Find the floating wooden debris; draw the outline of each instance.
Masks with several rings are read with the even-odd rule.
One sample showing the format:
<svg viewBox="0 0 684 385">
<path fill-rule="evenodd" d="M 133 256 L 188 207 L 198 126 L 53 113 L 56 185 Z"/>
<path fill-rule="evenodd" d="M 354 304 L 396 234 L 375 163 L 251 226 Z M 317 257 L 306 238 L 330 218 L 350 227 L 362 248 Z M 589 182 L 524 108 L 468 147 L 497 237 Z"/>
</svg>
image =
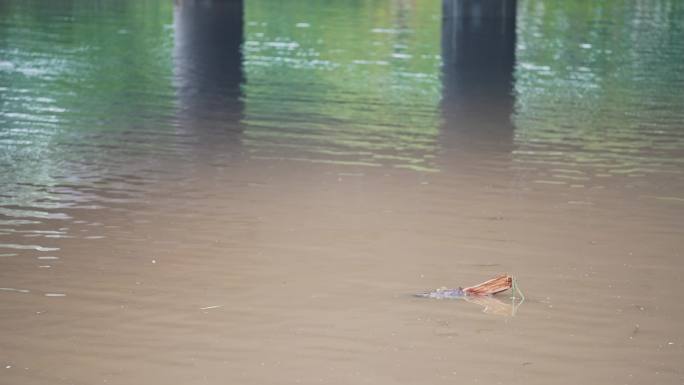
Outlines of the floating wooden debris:
<svg viewBox="0 0 684 385">
<path fill-rule="evenodd" d="M 513 286 L 513 278 L 508 275 L 504 274 L 474 286 L 468 287 L 463 290 L 464 294 L 469 295 L 492 295 L 511 289 Z"/>
<path fill-rule="evenodd" d="M 514 284 L 514 279 L 505 273 L 494 278 L 476 285 L 464 288 L 459 287 L 454 289 L 446 288 L 442 288 L 426 293 L 417 294 L 417 296 L 421 297 L 442 299 L 455 298 L 460 298 L 476 296 L 484 296 L 493 295 L 513 288 Z"/>
</svg>

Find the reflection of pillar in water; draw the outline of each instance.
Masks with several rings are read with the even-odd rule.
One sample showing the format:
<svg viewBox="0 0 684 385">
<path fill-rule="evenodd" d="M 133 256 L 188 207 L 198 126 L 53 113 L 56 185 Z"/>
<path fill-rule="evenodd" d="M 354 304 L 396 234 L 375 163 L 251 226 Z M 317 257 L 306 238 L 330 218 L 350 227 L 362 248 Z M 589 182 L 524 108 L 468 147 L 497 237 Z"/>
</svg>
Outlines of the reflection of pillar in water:
<svg viewBox="0 0 684 385">
<path fill-rule="evenodd" d="M 513 127 L 510 119 L 513 107 L 513 73 L 515 57 L 515 44 L 516 0 L 443 0 L 442 50 L 443 62 L 443 96 L 441 105 L 444 119 L 443 138 L 447 147 L 488 149 L 499 152 L 510 150 L 513 138 Z"/>
<path fill-rule="evenodd" d="M 244 80 L 241 47 L 243 40 L 243 0 L 176 0 L 174 16 L 175 37 L 174 42 L 174 73 L 178 96 L 180 125 L 187 133 L 199 136 L 211 134 L 239 132 L 243 108 L 241 97 L 241 85 Z"/>
</svg>

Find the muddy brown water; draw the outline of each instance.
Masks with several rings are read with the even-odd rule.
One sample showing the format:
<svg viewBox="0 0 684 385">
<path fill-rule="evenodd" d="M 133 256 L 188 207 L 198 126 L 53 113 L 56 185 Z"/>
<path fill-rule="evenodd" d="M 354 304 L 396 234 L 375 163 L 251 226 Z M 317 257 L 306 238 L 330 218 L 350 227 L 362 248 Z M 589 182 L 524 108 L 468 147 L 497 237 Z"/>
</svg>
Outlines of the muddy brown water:
<svg viewBox="0 0 684 385">
<path fill-rule="evenodd" d="M 678 384 L 684 382 L 684 305 L 679 296 L 684 292 L 684 92 L 683 7 L 674 0 L 651 4 L 527 1 L 490 3 L 377 1 L 358 5 L 324 1 L 315 6 L 252 0 L 243 2 L 171 2 L 3 1 L 0 11 L 0 384 L 577 384 Z M 514 274 L 526 298 L 522 304 L 506 295 L 468 302 L 415 298 L 411 294 L 446 286 L 471 285 L 503 272 Z"/>
</svg>

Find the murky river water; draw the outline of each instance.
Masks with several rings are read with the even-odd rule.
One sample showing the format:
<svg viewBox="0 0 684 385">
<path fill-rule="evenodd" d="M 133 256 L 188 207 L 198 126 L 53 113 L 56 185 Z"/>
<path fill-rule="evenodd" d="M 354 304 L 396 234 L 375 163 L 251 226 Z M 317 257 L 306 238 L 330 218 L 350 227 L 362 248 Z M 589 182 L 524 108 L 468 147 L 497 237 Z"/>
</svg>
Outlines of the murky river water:
<svg viewBox="0 0 684 385">
<path fill-rule="evenodd" d="M 177 1 L 0 0 L 0 384 L 477 384 L 678 384 L 684 382 L 684 280 L 684 4 L 678 1 L 591 1 L 425 2 L 382 0 L 369 2 Z M 410 294 L 443 286 L 471 285 L 501 272 L 514 274 L 527 298 L 521 305 L 506 296 L 480 302 L 424 300 Z"/>
</svg>

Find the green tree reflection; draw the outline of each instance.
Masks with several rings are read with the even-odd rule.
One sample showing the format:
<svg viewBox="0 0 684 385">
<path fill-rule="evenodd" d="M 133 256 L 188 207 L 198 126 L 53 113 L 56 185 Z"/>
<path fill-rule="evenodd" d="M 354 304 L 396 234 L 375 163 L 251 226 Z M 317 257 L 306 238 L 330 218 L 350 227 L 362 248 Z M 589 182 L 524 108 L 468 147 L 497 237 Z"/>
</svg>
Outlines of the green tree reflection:
<svg viewBox="0 0 684 385">
<path fill-rule="evenodd" d="M 126 132 L 156 127 L 174 112 L 174 95 L 171 83 L 172 69 L 171 62 L 173 4 L 165 1 L 151 2 L 113 1 L 57 0 L 53 1 L 3 1 L 0 16 L 0 166 L 8 172 L 3 176 L 3 184 L 8 187 L 13 182 L 29 182 L 49 185 L 68 178 L 86 178 L 112 166 L 106 156 L 116 151 L 130 154 L 157 146 L 159 142 L 130 141 Z M 119 143 L 117 151 L 112 143 Z"/>
<path fill-rule="evenodd" d="M 663 0 L 650 2 L 579 1 L 568 2 L 536 0 L 520 1 L 516 73 L 516 142 L 519 147 L 515 157 L 521 162 L 562 165 L 584 174 L 579 179 L 620 174 L 639 176 L 655 171 L 682 174 L 684 137 L 681 130 L 684 119 L 684 30 L 684 6 L 683 2 Z"/>
<path fill-rule="evenodd" d="M 256 0 L 247 2 L 245 55 L 246 139 L 258 157 L 278 157 L 316 162 L 329 162 L 366 165 L 388 165 L 424 170 L 433 169 L 432 160 L 439 121 L 437 110 L 440 97 L 439 67 L 441 62 L 439 47 L 440 5 L 437 1 L 417 5 L 406 1 L 323 1 L 312 4 L 295 2 L 283 3 Z"/>
</svg>

